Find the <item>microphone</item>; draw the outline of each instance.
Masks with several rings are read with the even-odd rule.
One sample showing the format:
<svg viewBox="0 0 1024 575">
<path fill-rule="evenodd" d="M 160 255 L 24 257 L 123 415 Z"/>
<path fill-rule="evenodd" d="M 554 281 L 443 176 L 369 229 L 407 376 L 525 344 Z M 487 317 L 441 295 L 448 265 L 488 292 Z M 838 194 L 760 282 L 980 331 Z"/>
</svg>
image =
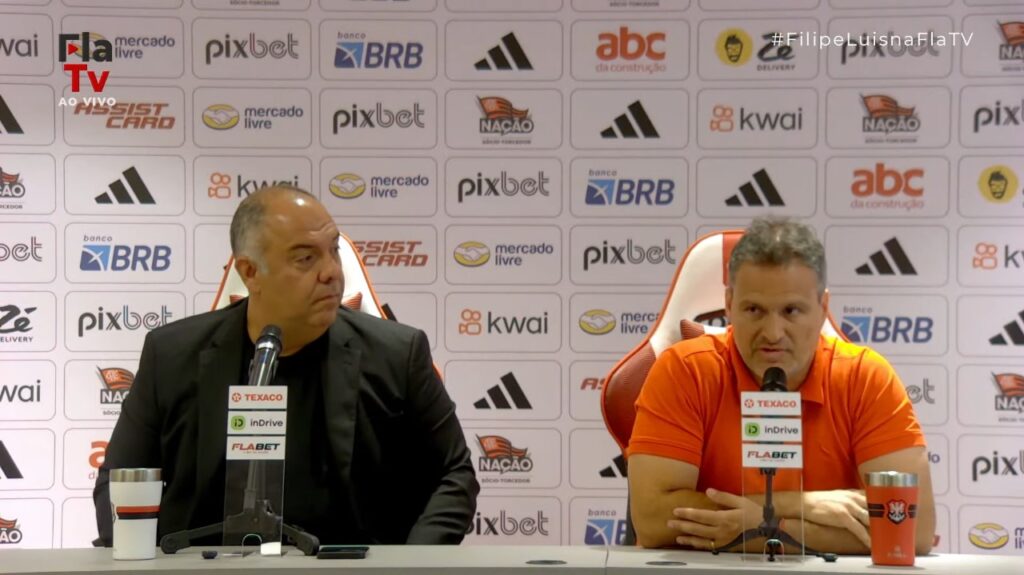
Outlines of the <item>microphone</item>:
<svg viewBox="0 0 1024 575">
<path fill-rule="evenodd" d="M 788 391 L 786 382 L 787 378 L 785 371 L 779 367 L 771 367 L 765 370 L 762 380 L 761 392 L 784 392 Z"/>
<path fill-rule="evenodd" d="M 262 331 L 255 345 L 255 353 L 249 367 L 249 386 L 266 386 L 272 382 L 276 370 L 278 356 L 281 350 L 281 329 L 274 325 L 267 325 Z"/>
</svg>

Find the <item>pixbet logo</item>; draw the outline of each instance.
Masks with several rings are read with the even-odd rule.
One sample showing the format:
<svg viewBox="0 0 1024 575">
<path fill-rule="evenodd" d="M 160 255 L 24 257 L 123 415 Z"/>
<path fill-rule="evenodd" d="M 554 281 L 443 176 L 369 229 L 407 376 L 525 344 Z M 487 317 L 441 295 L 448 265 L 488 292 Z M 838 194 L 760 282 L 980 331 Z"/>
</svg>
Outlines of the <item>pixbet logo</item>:
<svg viewBox="0 0 1024 575">
<path fill-rule="evenodd" d="M 11 260 L 18 262 L 23 262 L 31 259 L 37 262 L 43 261 L 40 252 L 42 246 L 36 236 L 32 236 L 28 243 L 17 243 L 9 244 L 0 242 L 0 262 Z"/>
<path fill-rule="evenodd" d="M 1017 457 L 1008 457 L 1000 455 L 998 451 L 993 451 L 991 458 L 984 456 L 975 457 L 972 463 L 972 481 L 977 482 L 980 476 L 990 475 L 999 476 L 1014 476 L 1019 477 L 1024 476 L 1024 449 L 1021 449 Z"/>
<path fill-rule="evenodd" d="M 60 34 L 58 40 L 58 56 L 59 62 L 64 63 L 63 70 L 71 73 L 71 93 L 78 93 L 80 89 L 80 74 L 85 71 L 94 92 L 101 94 L 109 77 L 110 72 L 105 70 L 98 74 L 90 69 L 88 62 L 94 61 L 108 63 L 112 61 L 112 46 L 110 42 L 100 36 L 94 40 L 89 32 L 78 34 Z M 67 62 L 67 57 L 72 54 L 79 54 L 83 63 L 72 64 Z"/>
<path fill-rule="evenodd" d="M 978 133 L 983 127 L 990 126 L 998 127 L 1011 126 L 1021 126 L 1022 119 L 1024 119 L 1022 112 L 1024 109 L 1024 98 L 1019 105 L 1014 106 L 1004 105 L 1001 101 L 997 100 L 993 106 L 984 106 L 977 109 L 974 114 L 974 122 L 973 129 L 974 133 Z"/>
<path fill-rule="evenodd" d="M 459 181 L 457 189 L 459 203 L 470 197 L 493 197 L 522 195 L 528 197 L 538 194 L 545 196 L 549 196 L 549 191 L 545 186 L 550 183 L 550 179 L 543 170 L 538 171 L 537 177 L 515 178 L 509 176 L 507 171 L 503 170 L 495 177 L 485 177 L 481 172 L 477 172 L 476 178 L 464 178 Z"/>
<path fill-rule="evenodd" d="M 86 332 L 95 330 L 100 331 L 121 331 L 126 330 L 133 331 L 142 328 L 149 330 L 166 325 L 168 319 L 173 315 L 166 306 L 161 306 L 160 312 L 149 312 L 141 314 L 130 310 L 129 305 L 125 305 L 116 312 L 106 311 L 101 305 L 94 314 L 87 312 L 80 315 L 78 321 L 78 336 L 83 337 Z"/>
<path fill-rule="evenodd" d="M 603 241 L 601 246 L 587 246 L 583 252 L 583 270 L 587 271 L 596 264 L 610 265 L 621 264 L 641 264 L 645 263 L 654 264 L 667 263 L 675 265 L 676 261 L 673 255 L 676 248 L 669 239 L 665 239 L 663 245 L 644 247 L 634 244 L 633 239 L 627 239 L 626 245 L 609 245 L 607 240 Z"/>
<path fill-rule="evenodd" d="M 536 513 L 536 517 L 529 515 L 518 519 L 508 514 L 505 510 L 501 510 L 498 516 L 484 516 L 481 512 L 477 512 L 474 520 L 467 529 L 465 533 L 483 536 L 498 536 L 503 535 L 507 536 L 520 535 L 528 536 L 535 535 L 548 536 L 547 524 L 550 520 L 541 509 Z"/>
<path fill-rule="evenodd" d="M 215 58 L 240 59 L 260 59 L 268 57 L 281 60 L 286 57 L 297 60 L 299 56 L 295 49 L 299 42 L 290 32 L 285 40 L 273 40 L 269 41 L 258 39 L 256 33 L 251 33 L 243 39 L 232 38 L 229 34 L 224 35 L 224 40 L 211 40 L 207 42 L 205 49 L 205 56 L 206 64 L 210 65 Z"/>
<path fill-rule="evenodd" d="M 360 108 L 358 104 L 353 104 L 350 110 L 337 110 L 333 116 L 333 132 L 336 136 L 342 128 L 408 128 L 412 127 L 425 128 L 423 117 L 426 111 L 416 101 L 411 109 L 402 109 L 394 111 L 385 108 L 383 104 L 378 102 L 373 108 L 369 109 Z"/>
</svg>

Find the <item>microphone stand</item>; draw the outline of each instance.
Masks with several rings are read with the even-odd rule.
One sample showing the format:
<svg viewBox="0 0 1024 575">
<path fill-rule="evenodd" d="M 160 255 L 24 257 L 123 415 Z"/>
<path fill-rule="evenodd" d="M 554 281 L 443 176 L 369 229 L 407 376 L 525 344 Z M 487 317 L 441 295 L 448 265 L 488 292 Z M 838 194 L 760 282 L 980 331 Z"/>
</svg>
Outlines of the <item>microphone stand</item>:
<svg viewBox="0 0 1024 575">
<path fill-rule="evenodd" d="M 161 550 L 167 554 L 175 554 L 178 550 L 190 547 L 193 540 L 219 533 L 245 533 L 242 542 L 251 534 L 272 532 L 280 525 L 284 535 L 291 539 L 299 550 L 308 556 L 318 553 L 319 540 L 316 536 L 298 527 L 283 523 L 281 514 L 275 513 L 269 498 L 265 495 L 266 479 L 265 460 L 249 460 L 248 464 L 246 485 L 244 491 L 242 508 L 240 512 L 226 516 L 224 521 L 198 528 L 174 532 L 163 536 L 160 541 Z M 276 369 L 277 353 L 280 349 L 279 329 L 274 326 L 267 326 L 257 342 L 257 358 L 262 353 L 268 354 L 259 362 L 255 356 L 250 366 L 250 385 L 262 386 L 273 380 Z M 276 348 L 271 351 L 272 343 L 276 343 Z"/>
<path fill-rule="evenodd" d="M 762 515 L 762 521 L 758 527 L 745 530 L 723 547 L 711 550 L 714 555 L 733 548 L 738 545 L 743 543 L 746 538 L 752 538 L 764 537 L 769 561 L 774 563 L 776 554 L 782 553 L 784 543 L 799 548 L 802 544 L 779 527 L 780 519 L 776 517 L 773 502 L 773 480 L 777 469 L 771 468 L 761 468 L 760 473 L 765 476 L 765 497 Z M 805 552 L 812 555 L 822 555 L 818 552 L 805 546 Z"/>
<path fill-rule="evenodd" d="M 765 537 L 765 548 L 768 554 L 768 561 L 774 562 L 776 554 L 783 552 L 785 543 L 795 547 L 799 547 L 803 545 L 779 527 L 781 520 L 775 517 L 775 511 L 773 503 L 773 482 L 776 472 L 775 468 L 761 467 L 760 474 L 765 476 L 765 496 L 762 515 L 762 521 L 759 526 L 743 531 L 727 544 L 721 548 L 712 549 L 712 553 L 716 555 L 721 551 L 730 549 L 744 542 L 746 538 Z M 785 383 L 785 372 L 776 366 L 766 370 L 762 382 L 761 392 L 784 392 L 788 389 Z M 804 552 L 814 555 L 821 556 L 822 554 L 804 546 Z"/>
</svg>

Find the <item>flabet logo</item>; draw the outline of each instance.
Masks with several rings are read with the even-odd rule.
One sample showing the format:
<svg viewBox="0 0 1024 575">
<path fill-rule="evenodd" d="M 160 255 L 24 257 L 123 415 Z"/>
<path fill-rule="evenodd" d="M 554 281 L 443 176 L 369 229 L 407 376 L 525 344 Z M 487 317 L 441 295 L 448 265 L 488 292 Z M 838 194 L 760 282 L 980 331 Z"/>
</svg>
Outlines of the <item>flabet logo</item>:
<svg viewBox="0 0 1024 575">
<path fill-rule="evenodd" d="M 982 171 L 977 182 L 977 186 L 980 193 L 988 202 L 996 204 L 1005 204 L 1010 202 L 1016 195 L 1020 187 L 1020 181 L 1016 173 L 1007 165 L 993 165 Z"/>
<path fill-rule="evenodd" d="M 495 314 L 489 310 L 485 313 L 477 310 L 467 308 L 460 311 L 460 321 L 458 325 L 458 333 L 463 335 L 476 336 L 484 334 L 493 335 L 502 335 L 545 334 L 549 333 L 549 315 L 546 311 L 541 315 L 532 315 L 510 316 Z"/>
<path fill-rule="evenodd" d="M 529 197 L 534 195 L 549 196 L 549 191 L 546 187 L 550 182 L 550 177 L 542 170 L 538 171 L 537 178 L 514 178 L 509 176 L 507 171 L 502 170 L 496 177 L 485 177 L 482 172 L 477 172 L 476 178 L 463 178 L 458 183 L 458 202 L 462 203 L 464 198 L 477 197 L 495 197 L 520 195 Z"/>
<path fill-rule="evenodd" d="M 18 523 L 16 519 L 10 519 L 10 520 L 0 517 L 0 544 L 11 544 L 15 545 L 21 542 L 23 538 L 23 534 L 19 527 Z"/>
<path fill-rule="evenodd" d="M 579 317 L 578 324 L 583 331 L 591 335 L 604 335 L 613 331 L 617 325 L 617 321 L 613 313 L 603 309 L 592 309 L 586 311 Z"/>
<path fill-rule="evenodd" d="M 218 172 L 210 173 L 208 192 L 208 197 L 219 199 L 243 198 L 264 187 L 282 184 L 300 188 L 298 175 L 294 175 L 287 179 L 259 179 L 249 178 L 241 173 L 233 174 Z"/>
<path fill-rule="evenodd" d="M 374 240 L 370 241 L 354 241 L 355 246 L 361 257 L 365 266 L 370 267 L 422 267 L 428 264 L 429 255 L 425 253 L 419 253 L 418 249 L 424 242 L 416 240 Z"/>
<path fill-rule="evenodd" d="M 99 396 L 99 402 L 103 405 L 120 405 L 128 395 L 134 382 L 135 376 L 132 372 L 126 369 L 117 367 L 109 368 L 101 368 L 97 367 L 97 369 L 102 387 Z"/>
<path fill-rule="evenodd" d="M 1020 414 L 1024 414 L 1024 375 L 1013 373 L 1006 373 L 994 374 L 993 372 L 992 377 L 998 391 L 995 397 L 995 410 L 1002 412 L 1016 412 Z"/>
<path fill-rule="evenodd" d="M 141 314 L 130 309 L 128 305 L 124 305 L 121 309 L 115 312 L 107 311 L 100 305 L 95 313 L 87 312 L 80 315 L 78 319 L 78 336 L 82 338 L 87 331 L 119 331 L 126 330 L 133 331 L 143 328 L 148 331 L 167 324 L 169 320 L 173 315 L 166 306 L 161 306 L 160 312 L 146 312 Z"/>
<path fill-rule="evenodd" d="M 478 267 L 488 262 L 491 256 L 491 251 L 487 245 L 477 241 L 466 241 L 458 245 L 455 249 L 453 255 L 456 262 L 465 267 Z"/>
<path fill-rule="evenodd" d="M 533 461 L 527 449 L 513 447 L 512 443 L 507 438 L 496 435 L 476 436 L 482 451 L 482 455 L 478 461 L 478 470 L 482 472 L 497 472 L 501 474 L 512 472 L 529 472 L 533 470 Z"/>
<path fill-rule="evenodd" d="M 58 60 L 63 64 L 63 71 L 71 73 L 71 93 L 80 93 L 81 85 L 80 73 L 85 72 L 93 91 L 97 93 L 102 93 L 110 73 L 107 69 L 98 73 L 90 69 L 89 62 L 111 63 L 113 47 L 110 42 L 98 34 L 87 32 L 79 34 L 60 34 L 58 38 Z M 67 58 L 72 55 L 78 56 L 82 63 L 67 63 Z"/>
<path fill-rule="evenodd" d="M 299 56 L 296 51 L 299 41 L 295 39 L 292 33 L 288 33 L 286 39 L 266 40 L 257 38 L 257 34 L 253 32 L 242 39 L 232 38 L 229 33 L 224 36 L 224 40 L 211 40 L 207 42 L 205 49 L 205 61 L 208 66 L 216 59 L 220 58 L 231 59 L 262 59 L 268 57 L 280 60 L 286 58 L 298 60 Z"/>
<path fill-rule="evenodd" d="M 908 133 L 917 132 L 920 128 L 920 120 L 916 115 L 914 107 L 901 107 L 895 98 L 885 95 L 869 95 L 861 97 L 866 113 L 862 123 L 862 131 L 866 133 L 879 133 L 887 135 L 896 132 Z"/>
<path fill-rule="evenodd" d="M 721 32 L 715 42 L 715 50 L 718 57 L 721 62 L 727 65 L 737 67 L 744 65 L 750 58 L 753 52 L 753 41 L 747 32 L 739 28 L 728 28 Z"/>
<path fill-rule="evenodd" d="M 971 527 L 968 533 L 968 540 L 976 547 L 987 550 L 995 550 L 1004 547 L 1009 541 L 1009 534 L 1008 530 L 998 523 L 987 522 L 977 524 Z"/>
</svg>

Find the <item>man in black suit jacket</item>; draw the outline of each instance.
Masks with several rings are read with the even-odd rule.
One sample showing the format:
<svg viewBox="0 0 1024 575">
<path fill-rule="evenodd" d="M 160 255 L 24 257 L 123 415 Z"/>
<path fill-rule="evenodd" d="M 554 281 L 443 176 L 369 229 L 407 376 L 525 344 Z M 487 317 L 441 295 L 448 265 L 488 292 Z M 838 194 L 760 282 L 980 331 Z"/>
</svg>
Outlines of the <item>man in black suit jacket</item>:
<svg viewBox="0 0 1024 575">
<path fill-rule="evenodd" d="M 253 193 L 238 207 L 230 229 L 237 268 L 250 293 L 249 297 L 226 308 L 177 321 L 147 334 L 134 384 L 111 437 L 94 492 L 100 538 L 110 546 L 113 531 L 109 501 L 109 469 L 131 467 L 160 467 L 165 481 L 157 536 L 219 522 L 224 514 L 225 452 L 229 385 L 244 384 L 255 341 L 266 325 L 278 325 L 282 331 L 282 351 L 275 383 L 289 386 L 284 521 L 308 530 L 326 543 L 458 544 L 472 522 L 479 487 L 454 406 L 435 373 L 426 338 L 422 331 L 338 307 L 344 283 L 337 248 L 340 234 L 324 207 L 304 190 L 277 186 Z M 219 536 L 204 542 L 219 545 Z"/>
</svg>

